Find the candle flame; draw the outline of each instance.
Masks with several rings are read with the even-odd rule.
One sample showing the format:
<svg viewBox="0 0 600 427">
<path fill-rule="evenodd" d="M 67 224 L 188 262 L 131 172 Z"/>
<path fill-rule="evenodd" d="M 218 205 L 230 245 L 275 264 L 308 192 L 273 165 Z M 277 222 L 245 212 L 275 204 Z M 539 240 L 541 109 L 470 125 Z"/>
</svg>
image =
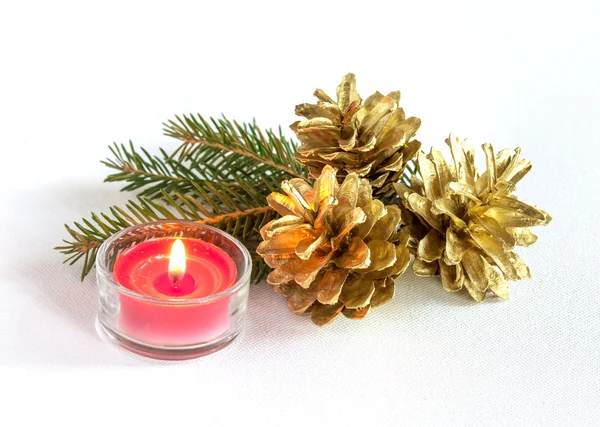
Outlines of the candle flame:
<svg viewBox="0 0 600 427">
<path fill-rule="evenodd" d="M 175 283 L 182 278 L 185 273 L 186 269 L 186 257 L 185 248 L 181 240 L 176 239 L 172 246 L 169 263 L 168 272 L 168 276 L 171 281 Z"/>
</svg>

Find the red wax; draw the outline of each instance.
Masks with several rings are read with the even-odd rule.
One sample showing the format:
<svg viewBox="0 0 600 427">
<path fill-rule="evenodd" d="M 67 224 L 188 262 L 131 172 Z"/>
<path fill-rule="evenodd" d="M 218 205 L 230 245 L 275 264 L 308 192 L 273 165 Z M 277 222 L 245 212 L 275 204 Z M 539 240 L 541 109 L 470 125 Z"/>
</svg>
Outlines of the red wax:
<svg viewBox="0 0 600 427">
<path fill-rule="evenodd" d="M 187 345 L 210 341 L 227 331 L 229 324 L 229 297 L 227 296 L 205 303 L 176 304 L 177 301 L 196 299 L 223 292 L 235 283 L 237 272 L 236 266 L 232 258 L 220 248 L 198 239 L 179 238 L 184 245 L 186 254 L 186 273 L 175 282 L 169 278 L 168 269 L 171 249 L 176 239 L 168 237 L 148 240 L 123 251 L 116 260 L 114 267 L 114 278 L 119 284 L 135 293 L 162 300 L 160 304 L 120 294 L 120 305 L 119 323 L 124 333 L 135 340 L 158 345 Z"/>
</svg>

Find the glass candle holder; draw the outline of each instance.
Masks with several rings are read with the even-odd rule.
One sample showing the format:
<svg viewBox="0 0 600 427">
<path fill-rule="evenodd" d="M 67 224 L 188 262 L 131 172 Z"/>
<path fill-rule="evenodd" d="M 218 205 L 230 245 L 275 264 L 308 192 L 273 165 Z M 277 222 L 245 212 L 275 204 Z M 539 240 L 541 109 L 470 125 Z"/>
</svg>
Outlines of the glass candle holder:
<svg viewBox="0 0 600 427">
<path fill-rule="evenodd" d="M 162 359 L 177 360 L 193 358 L 214 352 L 228 345 L 240 333 L 246 313 L 251 270 L 251 259 L 247 249 L 234 237 L 216 228 L 192 222 L 167 220 L 132 226 L 116 234 L 104 242 L 99 249 L 96 261 L 97 285 L 99 308 L 97 323 L 100 331 L 112 341 L 129 350 L 145 356 Z M 183 248 L 184 270 L 171 271 L 174 260 L 173 250 L 175 241 Z"/>
</svg>

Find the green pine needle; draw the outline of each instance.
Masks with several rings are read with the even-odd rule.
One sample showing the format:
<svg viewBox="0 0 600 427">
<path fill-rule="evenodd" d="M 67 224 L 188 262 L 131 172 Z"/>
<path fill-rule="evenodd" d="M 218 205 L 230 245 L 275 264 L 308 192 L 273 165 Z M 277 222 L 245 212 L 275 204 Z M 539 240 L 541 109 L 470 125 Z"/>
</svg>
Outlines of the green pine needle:
<svg viewBox="0 0 600 427">
<path fill-rule="evenodd" d="M 139 195 L 152 199 L 161 198 L 163 192 L 171 193 L 192 194 L 196 184 L 203 186 L 208 182 L 231 183 L 230 188 L 235 189 L 238 180 L 261 188 L 266 191 L 265 180 L 278 183 L 283 180 L 295 177 L 307 178 L 307 170 L 294 160 L 295 143 L 281 135 L 281 129 L 278 136 L 271 130 L 262 131 L 256 124 L 242 124 L 223 118 L 218 120 L 213 118 L 205 119 L 199 115 L 176 119 L 165 124 L 165 134 L 179 139 L 184 142 L 170 155 L 161 149 L 159 155 L 152 155 L 142 148 L 136 148 L 131 141 L 127 145 L 114 143 L 110 148 L 113 158 L 108 158 L 101 163 L 116 171 L 104 180 L 110 182 L 126 182 L 121 191 L 131 191 L 140 190 Z"/>
<path fill-rule="evenodd" d="M 209 164 L 210 173 L 218 172 L 223 179 L 240 178 L 247 182 L 260 181 L 261 177 L 267 176 L 280 180 L 292 177 L 307 178 L 307 170 L 294 159 L 296 144 L 283 136 L 280 129 L 277 136 L 271 129 L 264 132 L 254 123 L 248 124 L 231 121 L 224 117 L 220 119 L 210 118 L 206 120 L 200 114 L 178 117 L 164 124 L 165 135 L 181 140 L 183 144 L 170 158 L 177 158 L 180 162 L 189 161 L 191 168 L 205 169 Z"/>
<path fill-rule="evenodd" d="M 205 181 L 204 176 L 180 163 L 169 159 L 167 153 L 162 150 L 160 156 L 150 155 L 144 148 L 136 149 L 130 140 L 129 145 L 115 143 L 109 147 L 113 155 L 112 159 L 108 158 L 101 162 L 106 166 L 119 172 L 108 175 L 104 182 L 127 182 L 121 191 L 132 191 L 144 189 L 139 195 L 150 198 L 161 198 L 163 192 L 170 193 L 177 192 L 185 194 L 193 190 L 193 183 L 201 183 Z"/>
<path fill-rule="evenodd" d="M 64 244 L 54 248 L 67 256 L 65 263 L 73 264 L 83 259 L 82 280 L 93 268 L 98 250 L 102 243 L 112 235 L 130 226 L 158 220 L 185 220 L 210 225 L 225 231 L 250 246 L 256 246 L 250 242 L 258 240 L 260 228 L 273 219 L 277 217 L 277 213 L 265 203 L 261 205 L 252 201 L 250 195 L 246 193 L 248 203 L 241 205 L 231 196 L 228 201 L 236 209 L 226 212 L 216 203 L 212 210 L 207 209 L 204 205 L 192 197 L 177 193 L 170 195 L 163 193 L 164 201 L 161 202 L 141 197 L 136 200 L 130 200 L 124 208 L 114 207 L 109 208 L 109 214 L 91 214 L 91 219 L 84 219 L 80 222 L 75 222 L 73 227 L 65 225 L 70 238 L 63 240 Z M 258 256 L 253 271 L 253 281 L 261 280 L 268 271 Z M 128 240 L 123 240 L 119 243 L 125 248 L 151 236 L 133 236 Z M 159 237 L 156 233 L 151 237 Z M 245 194 L 240 194 L 241 199 Z M 216 194 L 211 192 L 212 197 Z"/>
</svg>

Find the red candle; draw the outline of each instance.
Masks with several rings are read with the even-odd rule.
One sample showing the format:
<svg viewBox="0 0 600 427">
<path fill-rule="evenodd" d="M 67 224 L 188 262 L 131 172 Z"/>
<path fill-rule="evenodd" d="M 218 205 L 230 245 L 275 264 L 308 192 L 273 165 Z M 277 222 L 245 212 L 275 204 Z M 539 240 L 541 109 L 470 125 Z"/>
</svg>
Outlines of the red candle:
<svg viewBox="0 0 600 427">
<path fill-rule="evenodd" d="M 120 304 L 119 323 L 123 332 L 132 339 L 151 344 L 169 346 L 187 345 L 211 341 L 226 332 L 229 327 L 229 295 L 206 302 L 197 302 L 181 303 L 187 300 L 194 300 L 221 293 L 231 287 L 236 281 L 237 269 L 234 261 L 226 252 L 214 245 L 198 239 L 168 237 L 148 240 L 129 248 L 121 253 L 114 264 L 114 279 L 122 286 L 139 295 L 162 300 L 160 304 L 147 300 L 130 296 L 124 293 L 120 294 Z"/>
</svg>

